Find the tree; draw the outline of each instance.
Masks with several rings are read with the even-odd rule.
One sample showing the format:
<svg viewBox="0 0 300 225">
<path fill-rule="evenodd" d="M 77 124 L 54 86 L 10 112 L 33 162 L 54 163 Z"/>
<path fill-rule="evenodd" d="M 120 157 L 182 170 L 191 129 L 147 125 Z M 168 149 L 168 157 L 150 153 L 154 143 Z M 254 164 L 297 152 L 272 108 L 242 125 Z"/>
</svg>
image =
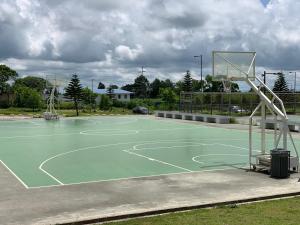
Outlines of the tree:
<svg viewBox="0 0 300 225">
<path fill-rule="evenodd" d="M 40 93 L 33 89 L 30 89 L 29 94 L 25 102 L 26 107 L 32 108 L 33 111 L 35 111 L 35 109 L 41 108 L 42 104 L 42 98 L 40 94 Z"/>
<path fill-rule="evenodd" d="M 149 82 L 147 78 L 143 75 L 141 75 L 137 77 L 134 82 L 134 88 L 135 96 L 140 98 L 144 98 L 148 97 L 149 89 Z"/>
<path fill-rule="evenodd" d="M 97 94 L 92 92 L 92 90 L 87 87 L 85 87 L 82 91 L 82 99 L 84 103 L 84 104 L 88 105 L 95 106 L 96 102 L 96 99 L 98 95 Z"/>
<path fill-rule="evenodd" d="M 155 98 L 159 95 L 159 91 L 161 87 L 161 82 L 160 80 L 156 78 L 150 85 L 150 96 L 151 98 Z"/>
<path fill-rule="evenodd" d="M 223 90 L 223 85 L 221 81 L 216 81 L 212 79 L 214 78 L 210 75 L 207 75 L 205 78 L 205 80 L 207 84 L 205 88 L 204 87 L 204 92 L 222 92 Z"/>
<path fill-rule="evenodd" d="M 169 79 L 164 80 L 166 81 L 161 81 L 161 87 L 164 88 L 169 88 L 174 89 L 174 83 Z"/>
<path fill-rule="evenodd" d="M 161 88 L 160 91 L 160 96 L 165 103 L 167 104 L 168 108 L 168 110 L 170 110 L 174 108 L 174 104 L 176 103 L 176 93 L 172 89 L 168 87 L 169 88 Z"/>
<path fill-rule="evenodd" d="M 289 92 L 288 86 L 287 84 L 283 73 L 279 73 L 274 85 L 273 90 L 275 92 Z"/>
<path fill-rule="evenodd" d="M 20 85 L 16 85 L 15 87 L 14 85 L 15 100 L 15 104 L 17 107 L 21 107 L 32 108 L 33 112 L 36 109 L 41 107 L 42 105 L 42 99 L 41 95 L 37 90 L 24 86 Z"/>
<path fill-rule="evenodd" d="M 14 80 L 16 79 L 18 75 L 17 72 L 9 68 L 8 66 L 4 65 L 0 65 L 0 94 L 1 94 L 5 93 L 7 96 L 7 106 L 11 105 L 10 104 L 10 95 L 12 91 L 11 85 L 8 83 L 6 82 L 10 80 Z"/>
<path fill-rule="evenodd" d="M 205 79 L 206 85 L 204 85 L 204 92 L 224 92 L 224 87 L 222 81 L 214 80 L 212 76 L 211 75 L 207 75 Z M 237 92 L 239 91 L 239 87 L 237 83 L 231 82 L 231 92 Z"/>
<path fill-rule="evenodd" d="M 187 70 L 185 76 L 184 75 L 183 88 L 182 86 L 183 90 L 183 91 L 187 92 L 191 92 L 192 90 L 192 80 L 191 75 L 189 70 Z"/>
<path fill-rule="evenodd" d="M 7 107 L 11 106 L 11 102 L 10 95 L 13 91 L 13 90 L 12 86 L 8 83 L 4 83 L 2 87 L 2 93 L 6 94 L 7 98 L 6 105 L 1 104 L 2 106 L 6 106 Z M 0 93 L 1 95 L 1 91 Z"/>
<path fill-rule="evenodd" d="M 150 87 L 149 94 L 151 98 L 156 98 L 158 97 L 160 93 L 160 89 L 163 88 L 169 88 L 174 89 L 174 85 L 171 81 L 170 79 L 166 79 L 164 82 L 164 80 L 160 80 L 156 78 L 150 85 Z"/>
<path fill-rule="evenodd" d="M 101 82 L 99 82 L 98 87 L 98 89 L 105 89 L 105 85 Z"/>
<path fill-rule="evenodd" d="M 16 79 L 18 75 L 16 71 L 9 68 L 8 66 L 4 65 L 0 65 L 0 90 L 2 93 L 3 89 L 4 85 L 5 87 L 6 82 L 12 79 Z"/>
<path fill-rule="evenodd" d="M 134 92 L 134 84 L 127 84 L 123 86 L 122 85 L 121 89 L 124 90 L 132 92 Z"/>
<path fill-rule="evenodd" d="M 202 87 L 201 81 L 194 79 L 192 79 L 192 90 L 193 92 L 197 92 L 201 91 L 201 87 Z"/>
<path fill-rule="evenodd" d="M 47 81 L 45 79 L 38 77 L 30 76 L 28 76 L 24 78 L 20 78 L 15 81 L 15 85 L 21 85 L 37 90 L 39 92 L 43 92 L 46 88 L 47 84 L 46 86 Z"/>
<path fill-rule="evenodd" d="M 110 85 L 112 89 L 117 89 L 120 88 L 116 85 Z"/>
<path fill-rule="evenodd" d="M 82 87 L 80 83 L 80 80 L 76 74 L 73 74 L 71 80 L 69 83 L 65 91 L 65 97 L 73 100 L 76 111 L 76 115 L 78 116 L 79 115 L 78 106 L 79 103 L 82 98 Z"/>
<path fill-rule="evenodd" d="M 111 85 L 107 88 L 107 92 L 106 90 L 108 96 L 109 96 L 110 99 L 112 99 L 114 95 L 114 90 L 113 85 Z"/>
<path fill-rule="evenodd" d="M 178 96 L 181 92 L 182 90 L 183 92 L 183 81 L 182 80 L 178 80 L 180 81 L 176 82 L 175 87 L 175 91 Z"/>
</svg>

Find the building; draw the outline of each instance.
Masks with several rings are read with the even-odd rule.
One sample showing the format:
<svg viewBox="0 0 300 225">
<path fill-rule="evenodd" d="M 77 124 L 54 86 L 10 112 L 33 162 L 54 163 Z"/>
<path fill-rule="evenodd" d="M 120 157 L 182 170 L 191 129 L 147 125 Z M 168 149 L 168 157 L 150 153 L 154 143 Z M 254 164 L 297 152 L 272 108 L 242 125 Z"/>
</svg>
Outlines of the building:
<svg viewBox="0 0 300 225">
<path fill-rule="evenodd" d="M 112 98 L 116 100 L 126 102 L 130 101 L 131 97 L 131 95 L 134 93 L 125 90 L 119 89 L 113 89 L 113 91 Z M 96 102 L 99 103 L 101 99 L 101 95 L 107 95 L 107 89 L 97 89 L 93 91 L 100 96 L 98 96 L 96 99 Z"/>
</svg>

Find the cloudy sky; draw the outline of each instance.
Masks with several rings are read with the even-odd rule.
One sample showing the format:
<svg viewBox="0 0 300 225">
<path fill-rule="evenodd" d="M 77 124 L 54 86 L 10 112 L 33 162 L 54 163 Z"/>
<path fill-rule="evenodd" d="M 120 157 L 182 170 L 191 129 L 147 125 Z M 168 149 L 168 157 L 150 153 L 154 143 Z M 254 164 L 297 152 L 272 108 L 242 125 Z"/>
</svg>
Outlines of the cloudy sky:
<svg viewBox="0 0 300 225">
<path fill-rule="evenodd" d="M 194 55 L 203 54 L 204 74 L 211 73 L 211 50 L 257 51 L 257 71 L 276 71 L 282 69 L 288 71 L 300 70 L 300 56 L 300 1 L 290 0 L 152 0 L 18 0 L 1 0 L 0 9 L 0 63 L 5 64 L 16 70 L 21 76 L 28 75 L 56 75 L 60 77 L 69 77 L 74 73 L 78 73 L 84 84 L 90 84 L 92 79 L 109 84 L 123 85 L 132 82 L 139 72 L 143 65 L 146 69 L 145 75 L 152 81 L 155 76 L 164 79 L 169 78 L 175 81 L 181 79 L 186 70 L 191 70 L 194 78 L 199 79 L 199 62 L 195 61 Z"/>
</svg>

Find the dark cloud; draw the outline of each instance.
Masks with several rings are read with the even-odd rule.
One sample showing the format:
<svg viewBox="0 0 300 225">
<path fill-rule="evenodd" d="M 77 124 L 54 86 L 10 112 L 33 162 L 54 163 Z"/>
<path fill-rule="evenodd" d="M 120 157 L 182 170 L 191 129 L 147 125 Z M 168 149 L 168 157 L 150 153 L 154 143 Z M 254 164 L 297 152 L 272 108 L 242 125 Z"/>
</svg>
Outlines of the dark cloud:
<svg viewBox="0 0 300 225">
<path fill-rule="evenodd" d="M 126 1 L 120 0 L 53 0 L 49 1 L 43 0 L 24 0 L 20 1 L 2 0 L 0 7 L 0 55 L 1 63 L 6 63 L 15 68 L 22 74 L 55 74 L 68 76 L 76 71 L 87 84 L 92 79 L 100 80 L 107 83 L 115 83 L 119 84 L 131 82 L 137 74 L 141 66 L 147 67 L 149 78 L 155 77 L 179 79 L 186 70 L 190 69 L 196 76 L 199 71 L 199 64 L 192 56 L 202 54 L 206 74 L 211 72 L 211 50 L 238 50 L 245 51 L 249 50 L 257 52 L 257 64 L 259 68 L 299 70 L 298 57 L 300 53 L 300 30 L 298 26 L 300 19 L 298 12 L 300 8 L 300 2 L 272 0 L 265 8 L 259 0 L 229 0 L 225 1 L 187 0 L 183 1 L 171 0 L 152 0 L 140 1 L 130 0 Z"/>
</svg>

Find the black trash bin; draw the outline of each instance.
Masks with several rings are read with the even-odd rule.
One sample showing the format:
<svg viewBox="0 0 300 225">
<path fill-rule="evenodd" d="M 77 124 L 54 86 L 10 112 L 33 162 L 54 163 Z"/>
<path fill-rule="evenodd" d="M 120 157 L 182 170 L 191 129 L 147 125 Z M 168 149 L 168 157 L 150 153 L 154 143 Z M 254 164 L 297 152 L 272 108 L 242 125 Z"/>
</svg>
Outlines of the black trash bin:
<svg viewBox="0 0 300 225">
<path fill-rule="evenodd" d="M 290 151 L 287 151 L 283 149 L 273 149 L 275 150 L 271 150 L 271 177 L 276 178 L 285 178 L 289 177 L 290 159 Z"/>
</svg>

